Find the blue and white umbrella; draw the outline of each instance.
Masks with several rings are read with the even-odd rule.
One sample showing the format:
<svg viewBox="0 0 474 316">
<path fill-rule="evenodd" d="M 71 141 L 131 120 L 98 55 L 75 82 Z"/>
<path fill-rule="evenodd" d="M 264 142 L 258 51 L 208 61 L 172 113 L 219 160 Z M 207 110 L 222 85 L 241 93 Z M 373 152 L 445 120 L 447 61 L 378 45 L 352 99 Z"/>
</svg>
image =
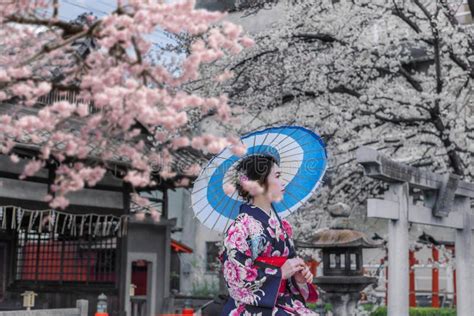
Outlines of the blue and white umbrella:
<svg viewBox="0 0 474 316">
<path fill-rule="evenodd" d="M 247 146 L 247 152 L 242 158 L 233 154 L 230 147 L 226 148 L 219 154 L 210 160 L 194 183 L 192 194 L 192 207 L 196 217 L 208 228 L 222 232 L 226 230 L 239 213 L 240 205 L 244 203 L 243 199 L 239 197 L 237 191 L 227 195 L 224 191 L 224 184 L 232 182 L 235 177 L 235 169 L 239 162 L 246 157 L 257 154 L 264 154 L 273 156 L 279 163 L 281 174 L 280 179 L 284 182 L 285 190 L 282 201 L 273 203 L 274 208 L 281 218 L 285 217 L 295 211 L 308 200 L 321 183 L 327 167 L 327 155 L 324 142 L 316 133 L 303 127 L 295 126 L 271 127 L 260 131 L 253 132 L 241 137 L 241 141 Z"/>
</svg>

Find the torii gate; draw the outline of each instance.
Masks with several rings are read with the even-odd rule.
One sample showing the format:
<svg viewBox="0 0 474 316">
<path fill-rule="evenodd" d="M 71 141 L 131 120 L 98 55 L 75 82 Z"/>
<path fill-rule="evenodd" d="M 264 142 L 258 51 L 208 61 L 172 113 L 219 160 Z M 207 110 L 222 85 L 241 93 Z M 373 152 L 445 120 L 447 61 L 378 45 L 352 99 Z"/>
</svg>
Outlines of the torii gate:
<svg viewBox="0 0 474 316">
<path fill-rule="evenodd" d="M 388 219 L 388 257 L 390 262 L 388 272 L 388 316 L 409 316 L 409 310 L 409 223 L 423 224 L 455 229 L 457 304 L 457 316 L 474 316 L 472 305 L 473 285 L 472 271 L 473 255 L 471 247 L 472 233 L 474 226 L 474 218 L 470 206 L 470 199 L 474 197 L 474 184 L 462 181 L 455 175 L 442 175 L 421 170 L 417 168 L 393 161 L 369 147 L 360 147 L 357 152 L 357 160 L 364 168 L 367 176 L 389 183 L 389 189 L 384 195 L 384 199 L 368 199 L 368 217 Z M 424 205 L 416 205 L 412 203 L 409 194 L 409 187 L 419 188 L 425 196 Z"/>
</svg>

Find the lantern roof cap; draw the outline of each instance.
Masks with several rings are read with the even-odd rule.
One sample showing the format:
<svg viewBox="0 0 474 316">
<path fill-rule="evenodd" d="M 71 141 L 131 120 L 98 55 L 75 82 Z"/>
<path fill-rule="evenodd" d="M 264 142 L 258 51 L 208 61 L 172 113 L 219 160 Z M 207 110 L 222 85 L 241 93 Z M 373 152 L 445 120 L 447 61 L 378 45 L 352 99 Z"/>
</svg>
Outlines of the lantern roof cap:
<svg viewBox="0 0 474 316">
<path fill-rule="evenodd" d="M 359 231 L 348 229 L 331 229 L 325 228 L 315 233 L 309 240 L 305 242 L 299 241 L 296 242 L 297 246 L 304 248 L 345 248 L 350 247 L 375 248 L 383 246 L 383 243 L 376 242 L 372 240 L 364 233 Z"/>
<path fill-rule="evenodd" d="M 107 296 L 103 293 L 101 293 L 98 297 L 99 300 L 106 300 L 107 298 Z"/>
</svg>

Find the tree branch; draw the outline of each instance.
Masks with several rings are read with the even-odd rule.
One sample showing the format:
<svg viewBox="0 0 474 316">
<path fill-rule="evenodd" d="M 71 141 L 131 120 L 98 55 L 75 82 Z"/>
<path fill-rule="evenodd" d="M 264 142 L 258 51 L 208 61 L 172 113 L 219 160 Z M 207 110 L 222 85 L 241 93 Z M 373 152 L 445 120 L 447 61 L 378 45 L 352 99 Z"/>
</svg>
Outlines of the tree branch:
<svg viewBox="0 0 474 316">
<path fill-rule="evenodd" d="M 320 41 L 327 43 L 339 42 L 340 43 L 344 45 L 347 45 L 347 43 L 338 39 L 333 36 L 329 34 L 321 33 L 298 33 L 300 34 L 295 34 L 291 37 L 297 39 L 301 39 L 307 42 Z"/>
<path fill-rule="evenodd" d="M 354 90 L 348 88 L 342 85 L 340 85 L 336 87 L 328 90 L 329 91 L 333 93 L 337 93 L 348 94 L 357 98 L 358 98 L 362 95 L 360 93 Z"/>
<path fill-rule="evenodd" d="M 48 53 L 57 49 L 65 46 L 72 43 L 78 39 L 92 33 L 96 27 L 100 24 L 98 20 L 88 29 L 84 29 L 80 32 L 75 34 L 70 37 L 59 43 L 54 43 L 49 45 L 47 44 L 43 45 L 41 50 L 37 53 L 25 61 L 21 63 L 22 67 L 30 63 L 39 57 L 46 53 Z"/>
<path fill-rule="evenodd" d="M 399 68 L 399 72 L 410 84 L 413 88 L 419 92 L 422 92 L 423 90 L 423 89 L 420 83 L 409 74 L 409 72 L 404 69 L 403 66 L 400 66 Z"/>
<path fill-rule="evenodd" d="M 265 51 L 250 57 L 242 60 L 238 63 L 232 66 L 230 69 L 232 71 L 246 63 L 250 61 L 254 61 L 267 54 L 275 53 L 278 52 L 278 49 L 272 49 L 274 50 Z"/>
<path fill-rule="evenodd" d="M 417 24 L 411 20 L 396 6 L 396 7 L 392 12 L 393 15 L 397 16 L 410 26 L 416 33 L 421 33 L 421 30 Z"/>
<path fill-rule="evenodd" d="M 10 16 L 5 19 L 5 22 L 15 23 L 29 25 L 34 25 L 52 27 L 58 27 L 64 31 L 63 35 L 70 36 L 84 31 L 84 26 L 64 21 L 51 19 L 46 19 L 30 18 L 19 16 Z"/>
<path fill-rule="evenodd" d="M 466 63 L 457 56 L 456 56 L 452 50 L 451 49 L 449 55 L 452 61 L 462 69 L 465 71 L 467 71 L 470 78 L 474 79 L 474 68 L 470 65 L 467 63 Z"/>
</svg>

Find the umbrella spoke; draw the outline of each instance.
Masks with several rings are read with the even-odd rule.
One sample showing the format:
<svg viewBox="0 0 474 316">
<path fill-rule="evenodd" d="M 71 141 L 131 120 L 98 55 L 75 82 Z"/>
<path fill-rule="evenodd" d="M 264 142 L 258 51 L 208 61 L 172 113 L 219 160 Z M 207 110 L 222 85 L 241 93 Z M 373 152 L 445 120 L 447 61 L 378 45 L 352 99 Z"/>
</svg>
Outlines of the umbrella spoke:
<svg viewBox="0 0 474 316">
<path fill-rule="evenodd" d="M 217 216 L 220 216 L 221 214 L 222 213 L 218 211 L 218 207 L 221 205 L 222 201 L 227 200 L 225 205 L 227 206 L 227 203 L 229 203 L 229 199 L 221 199 L 217 205 L 215 207 L 209 204 L 211 206 L 211 210 L 207 216 L 205 220 L 202 221 L 202 223 L 205 227 L 206 225 L 206 223 L 210 216 L 214 213 L 213 210 L 220 214 Z M 225 210 L 225 207 L 224 208 Z"/>
<path fill-rule="evenodd" d="M 207 188 L 209 187 L 207 186 L 205 186 L 197 190 L 192 192 L 193 196 L 196 193 L 198 193 Z M 232 180 L 228 179 L 227 181 L 223 181 L 222 186 L 230 182 Z M 213 192 L 213 193 L 217 191 L 219 189 L 217 186 Z"/>
<path fill-rule="evenodd" d="M 299 201 L 292 206 L 293 207 L 294 207 L 298 204 L 300 204 L 300 206 L 302 206 L 307 203 L 307 200 L 303 201 L 303 202 L 295 197 L 290 193 L 288 191 L 288 194 L 294 198 L 296 200 L 297 200 Z M 281 201 L 283 205 L 284 204 L 285 205 L 290 213 L 294 213 L 293 212 L 290 208 L 288 208 L 286 204 Z"/>
<path fill-rule="evenodd" d="M 281 201 L 277 203 L 282 203 L 287 210 L 291 213 L 291 211 L 289 207 L 285 204 L 286 203 L 282 201 L 284 200 Z"/>
<path fill-rule="evenodd" d="M 220 164 L 218 163 L 214 164 L 214 160 L 217 158 L 221 159 L 225 161 L 226 161 L 230 158 L 226 158 L 217 156 L 215 157 L 214 157 L 202 171 L 200 175 L 199 174 L 199 178 L 195 180 L 195 182 L 200 181 L 201 177 L 200 177 L 204 172 L 205 171 L 212 169 L 218 169 L 222 164 L 221 162 Z"/>
<path fill-rule="evenodd" d="M 279 135 L 280 137 L 281 133 L 282 132 L 278 131 L 275 136 L 272 140 L 270 140 L 272 141 L 267 144 L 272 144 L 278 137 Z M 271 133 L 266 133 L 269 134 Z"/>
<path fill-rule="evenodd" d="M 203 207 L 197 214 L 196 212 L 196 216 L 200 214 L 206 207 L 210 206 L 210 205 L 209 201 L 208 201 L 205 207 Z M 213 209 L 217 209 L 224 199 L 221 199 L 218 204 L 214 207 L 211 206 Z M 237 191 L 236 191 L 232 193 L 231 197 L 229 197 L 226 195 L 229 199 L 234 199 L 232 198 Z M 213 192 L 214 193 L 219 189 L 221 188 L 217 187 Z M 206 197 L 207 197 L 207 195 L 203 196 Z M 205 219 L 209 218 L 209 216 Z M 199 199 L 202 200 L 202 199 L 203 198 Z M 229 201 L 228 199 L 227 202 Z M 205 220 L 203 223 L 204 224 Z"/>
<path fill-rule="evenodd" d="M 312 150 L 306 151 L 299 153 L 297 153 L 289 155 L 283 156 L 283 158 L 293 157 L 293 156 L 311 153 L 320 152 L 324 152 L 324 150 L 318 149 L 316 150 Z M 317 157 L 319 158 L 311 158 L 311 160 L 320 160 L 324 161 L 327 159 L 325 158 L 321 158 Z"/>
<path fill-rule="evenodd" d="M 289 166 L 287 167 L 282 167 L 279 169 L 283 169 L 287 170 L 289 169 L 291 170 L 298 169 L 298 170 L 302 168 L 301 166 Z M 326 168 L 311 168 L 311 170 L 323 170 Z"/>
<path fill-rule="evenodd" d="M 292 132 L 291 130 L 291 133 L 284 135 L 286 136 L 277 143 L 275 144 L 271 144 L 274 146 L 273 147 L 277 148 L 277 146 L 281 144 L 283 141 L 287 139 L 298 131 L 299 130 L 295 128 L 295 130 L 294 128 Z"/>
<path fill-rule="evenodd" d="M 279 148 L 278 147 L 278 151 L 280 151 L 292 144 L 297 143 L 296 141 L 292 141 L 294 142 L 290 142 Z M 309 136 L 314 136 L 310 134 L 307 134 L 305 135 L 298 140 L 300 140 L 304 139 Z M 275 147 L 276 147 L 282 142 L 280 141 L 279 143 L 274 146 Z M 315 141 L 313 139 L 313 141 L 308 144 L 310 144 Z M 287 136 L 293 135 L 291 134 Z"/>
<path fill-rule="evenodd" d="M 209 175 L 205 177 L 200 178 L 195 181 L 194 181 L 193 185 L 194 184 L 200 181 L 209 179 L 210 178 L 214 175 L 212 174 L 210 175 Z M 236 167 L 236 166 L 233 165 L 233 166 L 229 168 L 229 169 L 224 172 L 224 180 L 226 176 L 226 174 L 227 174 L 231 172 L 233 172 Z"/>
<path fill-rule="evenodd" d="M 286 153 L 290 151 L 295 150 L 299 148 L 303 148 L 303 146 L 309 145 L 314 143 L 315 142 L 314 138 L 312 141 L 306 143 L 300 144 L 297 142 L 296 141 L 293 143 L 291 144 L 296 144 L 298 145 L 294 147 L 280 152 L 282 154 Z M 324 147 L 321 146 L 320 148 L 324 150 Z"/>
<path fill-rule="evenodd" d="M 227 220 L 226 224 L 224 228 L 224 232 L 225 232 L 229 229 L 227 228 L 230 228 L 230 224 L 229 224 L 231 220 L 233 217 L 234 209 L 232 209 L 231 213 Z"/>
<path fill-rule="evenodd" d="M 209 195 L 209 191 L 208 194 L 207 194 L 202 197 L 197 201 L 192 204 L 192 208 L 193 207 L 196 205 L 205 198 Z M 211 194 L 215 194 L 220 188 L 218 186 L 216 187 L 215 187 L 213 191 L 212 190 Z M 204 187 L 202 188 L 197 191 L 192 193 L 192 195 L 193 195 L 198 192 L 203 190 L 204 189 L 209 187 Z M 226 184 L 226 182 L 222 183 L 225 184 Z"/>
<path fill-rule="evenodd" d="M 233 201 L 233 203 L 231 207 L 231 211 L 229 215 L 228 219 L 231 218 L 232 212 L 233 214 L 233 208 L 234 210 L 235 204 L 239 201 L 236 199 L 234 199 L 234 194 L 237 192 L 234 192 L 231 197 Z M 211 229 L 212 230 L 214 230 L 215 226 L 219 221 L 222 214 L 223 213 L 219 212 L 219 215 L 217 219 Z M 226 204 L 224 208 L 224 210 L 225 210 L 230 199 L 229 199 Z"/>
<path fill-rule="evenodd" d="M 233 156 L 234 155 L 228 156 L 230 157 L 225 157 L 221 155 L 217 156 L 214 156 L 210 162 L 209 163 L 209 164 L 215 160 L 219 159 L 222 160 L 226 160 Z"/>
<path fill-rule="evenodd" d="M 266 133 L 264 138 L 261 144 L 260 145 L 266 144 L 265 143 L 267 138 L 270 133 Z"/>
<path fill-rule="evenodd" d="M 227 199 L 223 199 L 223 197 L 214 208 L 214 206 L 211 207 L 215 210 L 218 210 L 219 207 L 224 200 L 226 200 L 226 201 L 224 208 L 225 211 L 225 208 L 228 204 L 230 200 L 233 200 L 233 195 L 234 197 L 235 191 L 230 198 L 229 196 Z M 202 223 L 205 225 L 205 224 L 209 218 L 213 213 L 212 210 L 207 217 Z M 218 211 L 220 217 L 222 213 Z"/>
<path fill-rule="evenodd" d="M 302 160 L 300 159 L 298 160 L 285 160 L 280 162 L 280 167 L 282 164 L 289 163 L 302 163 Z M 322 159 L 317 159 L 320 160 L 324 160 Z"/>
</svg>

